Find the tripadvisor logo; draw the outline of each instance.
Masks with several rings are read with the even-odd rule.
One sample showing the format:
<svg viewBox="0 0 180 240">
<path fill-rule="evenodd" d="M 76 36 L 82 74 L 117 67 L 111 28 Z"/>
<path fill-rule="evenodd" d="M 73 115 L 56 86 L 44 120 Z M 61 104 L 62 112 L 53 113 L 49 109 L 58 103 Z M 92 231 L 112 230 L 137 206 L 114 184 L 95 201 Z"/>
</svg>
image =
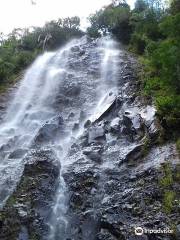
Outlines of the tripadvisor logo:
<svg viewBox="0 0 180 240">
<path fill-rule="evenodd" d="M 136 227 L 135 230 L 135 235 L 142 235 L 143 233 L 144 232 L 142 227 Z"/>
<path fill-rule="evenodd" d="M 173 232 L 174 231 L 168 228 L 162 229 L 148 229 L 144 228 L 144 229 L 141 227 L 136 227 L 135 230 L 135 235 L 139 236 L 145 234 L 160 234 L 158 233 L 163 234 L 172 234 Z"/>
</svg>

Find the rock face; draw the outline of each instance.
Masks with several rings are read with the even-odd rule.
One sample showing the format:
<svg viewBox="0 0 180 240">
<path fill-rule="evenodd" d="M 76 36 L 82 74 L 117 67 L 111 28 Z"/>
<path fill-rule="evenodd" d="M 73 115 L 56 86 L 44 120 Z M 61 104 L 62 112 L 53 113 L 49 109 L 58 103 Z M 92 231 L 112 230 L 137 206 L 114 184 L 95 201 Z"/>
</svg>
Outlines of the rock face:
<svg viewBox="0 0 180 240">
<path fill-rule="evenodd" d="M 38 132 L 35 138 L 34 143 L 35 146 L 42 145 L 43 143 L 46 144 L 52 142 L 54 142 L 60 134 L 63 139 L 64 133 L 63 118 L 61 116 L 57 116 L 43 125 Z"/>
<path fill-rule="evenodd" d="M 13 239 L 42 239 L 46 235 L 48 231 L 47 220 L 51 212 L 51 206 L 56 190 L 59 173 L 59 162 L 51 149 L 44 149 L 42 150 L 33 151 L 26 156 L 27 163 L 25 166 L 23 174 L 21 180 L 12 196 L 7 201 L 6 205 L 0 214 L 0 239 L 6 240 Z"/>
<path fill-rule="evenodd" d="M 106 105 L 106 99 L 104 102 L 99 114 L 97 114 L 85 124 L 86 133 L 84 137 L 79 138 L 70 154 L 69 158 L 76 159 L 66 170 L 63 176 L 70 192 L 69 203 L 69 209 L 67 215 L 68 222 L 67 239 L 80 240 L 78 239 L 99 240 L 113 240 L 126 239 L 131 240 L 140 239 L 149 240 L 178 239 L 177 234 L 178 230 L 172 229 L 172 224 L 177 225 L 179 217 L 177 200 L 180 196 L 179 187 L 176 177 L 177 165 L 180 160 L 173 144 L 168 144 L 163 147 L 157 144 L 162 133 L 162 129 L 155 115 L 155 110 L 153 106 L 144 104 L 142 99 L 135 96 L 138 86 L 134 73 L 137 66 L 133 59 L 126 55 L 122 69 L 122 79 L 120 84 L 121 89 L 115 98 Z M 171 186 L 163 186 L 162 179 L 166 179 L 166 172 L 163 168 L 171 162 L 169 170 L 174 177 L 175 177 Z M 165 210 L 166 202 L 166 191 L 176 192 L 170 211 Z M 161 233 L 155 234 L 147 231 L 159 229 L 169 229 L 170 233 L 165 234 Z M 138 226 L 144 229 L 144 233 L 140 236 L 135 235 L 135 230 Z M 126 62 L 131 67 L 127 67 Z M 128 78 L 124 77 L 128 74 Z"/>
<path fill-rule="evenodd" d="M 173 240 L 179 238 L 179 200 L 180 192 L 178 167 L 179 163 L 179 157 L 173 143 L 160 144 L 163 130 L 156 116 L 156 111 L 153 105 L 144 103 L 143 99 L 137 95 L 139 84 L 136 77 L 137 61 L 127 52 L 121 50 L 117 59 L 119 70 L 116 74 L 116 87 L 111 89 L 108 84 L 112 81 L 110 70 L 107 74 L 108 82 L 103 97 L 99 99 L 99 87 L 101 51 L 97 52 L 97 41 L 88 41 L 72 48 L 67 62 L 67 72 L 64 71 L 59 85 L 52 89 L 57 93 L 46 110 L 53 109 L 51 118 L 40 126 L 33 139 L 29 144 L 28 148 L 17 144 L 22 136 L 15 136 L 0 146 L 0 156 L 9 163 L 15 164 L 22 158 L 22 165 L 24 169 L 16 188 L 0 212 L 0 240 L 119 240 Z M 143 235 L 136 235 L 134 230 L 139 227 L 144 229 Z M 149 230 L 169 230 L 169 233 L 153 233 Z M 28 126 L 38 117 L 34 114 Z M 53 215 L 55 219 L 50 223 Z M 61 167 L 59 161 L 63 162 Z"/>
</svg>

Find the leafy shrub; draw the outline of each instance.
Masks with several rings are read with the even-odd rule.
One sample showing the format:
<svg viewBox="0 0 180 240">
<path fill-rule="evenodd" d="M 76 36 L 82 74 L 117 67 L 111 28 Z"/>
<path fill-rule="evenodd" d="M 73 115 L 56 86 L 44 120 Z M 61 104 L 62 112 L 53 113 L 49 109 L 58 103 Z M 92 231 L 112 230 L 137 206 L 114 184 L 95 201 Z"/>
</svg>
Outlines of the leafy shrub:
<svg viewBox="0 0 180 240">
<path fill-rule="evenodd" d="M 146 39 L 144 37 L 137 33 L 134 33 L 131 38 L 131 39 L 130 43 L 132 48 L 135 53 L 140 54 L 140 55 L 144 53 L 146 46 Z"/>
<path fill-rule="evenodd" d="M 90 15 L 89 20 L 91 24 L 91 25 L 88 29 L 87 33 L 91 36 L 95 37 L 99 37 L 102 34 L 111 33 L 120 41 L 127 44 L 129 42 L 131 33 L 132 31 L 129 19 L 131 14 L 130 11 L 130 7 L 125 3 L 123 4 L 119 3 L 115 3 L 107 6 L 98 11 L 94 14 Z"/>
</svg>

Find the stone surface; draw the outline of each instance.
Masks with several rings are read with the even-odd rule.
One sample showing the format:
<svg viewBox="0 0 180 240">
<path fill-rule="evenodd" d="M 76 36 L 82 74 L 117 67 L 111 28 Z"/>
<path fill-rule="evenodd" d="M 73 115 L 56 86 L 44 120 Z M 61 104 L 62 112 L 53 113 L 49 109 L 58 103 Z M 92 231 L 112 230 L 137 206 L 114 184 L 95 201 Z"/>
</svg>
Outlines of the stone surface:
<svg viewBox="0 0 180 240">
<path fill-rule="evenodd" d="M 36 240 L 48 240 L 49 229 L 47 222 L 52 212 L 52 205 L 54 201 L 59 176 L 60 164 L 52 149 L 58 149 L 60 160 L 65 148 L 67 153 L 63 160 L 64 164 L 62 175 L 68 192 L 67 197 L 68 207 L 65 218 L 67 222 L 65 233 L 60 231 L 58 240 L 166 240 L 173 240 L 179 238 L 179 210 L 178 199 L 180 195 L 178 177 L 178 171 L 179 157 L 173 143 L 167 143 L 163 145 L 157 144 L 162 132 L 161 127 L 156 117 L 154 107 L 150 105 L 145 105 L 141 97 L 136 95 L 139 90 L 139 84 L 136 78 L 138 67 L 137 60 L 124 50 L 120 51 L 119 65 L 120 69 L 117 75 L 117 88 L 109 91 L 96 103 L 95 99 L 99 99 L 94 90 L 99 86 L 99 56 L 96 50 L 97 42 L 89 40 L 85 45 L 73 47 L 68 62 L 69 71 L 63 75 L 57 94 L 51 104 L 58 117 L 46 121 L 37 134 L 29 152 L 25 156 L 23 160 L 25 167 L 17 187 L 0 212 L 0 240 Z M 160 234 L 145 234 L 137 237 L 134 231 L 137 226 L 148 229 L 158 229 L 171 228 L 173 224 L 176 229 L 176 233 L 164 235 Z M 11 147 L 15 145 L 19 137 L 8 141 L 1 146 L 0 153 L 16 156 L 22 152 L 16 149 L 9 153 Z M 170 212 L 166 212 L 164 208 L 166 191 L 171 191 L 176 194 L 172 202 L 172 208 Z M 161 182 L 166 176 L 165 166 L 169 165 L 170 178 L 174 179 L 168 187 L 163 187 Z M 72 136 L 65 133 L 68 128 L 71 133 L 74 127 L 73 137 L 70 142 L 70 146 L 66 146 L 66 142 L 62 141 L 62 136 Z M 94 112 L 89 113 L 89 109 L 95 109 Z M 14 160 L 9 157 L 9 161 Z M 80 128 L 79 136 L 77 133 Z"/>
<path fill-rule="evenodd" d="M 53 198 L 56 190 L 60 167 L 59 162 L 51 149 L 43 149 L 42 150 L 34 151 L 28 154 L 26 158 L 28 162 L 25 166 L 20 183 L 19 183 L 17 188 L 12 195 L 8 200 L 6 205 L 3 210 L 0 214 L 0 239 L 6 240 L 13 239 L 11 240 L 20 239 L 41 239 L 45 236 L 48 231 L 47 220 L 51 212 L 50 210 Z"/>
</svg>

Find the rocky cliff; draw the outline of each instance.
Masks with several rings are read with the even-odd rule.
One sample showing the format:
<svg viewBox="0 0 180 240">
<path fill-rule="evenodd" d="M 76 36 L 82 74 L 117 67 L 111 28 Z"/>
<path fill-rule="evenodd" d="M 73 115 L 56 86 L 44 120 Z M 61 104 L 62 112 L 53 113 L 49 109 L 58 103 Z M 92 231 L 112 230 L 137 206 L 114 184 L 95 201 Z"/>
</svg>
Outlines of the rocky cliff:
<svg viewBox="0 0 180 240">
<path fill-rule="evenodd" d="M 110 61 L 104 66 L 109 69 L 107 82 L 103 85 L 99 82 L 100 74 L 102 51 L 102 46 L 97 50 L 98 41 L 92 41 L 88 40 L 72 47 L 67 62 L 68 68 L 72 71 L 65 74 L 59 88 L 53 89 L 56 93 L 55 98 L 51 105 L 56 114 L 52 117 L 47 119 L 36 132 L 29 148 L 8 150 L 15 143 L 11 141 L 1 147 L 1 157 L 9 151 L 8 159 L 23 159 L 24 166 L 16 186 L 8 198 L 0 213 L 0 239 L 5 240 L 48 239 L 65 240 L 100 240 L 141 239 L 148 240 L 163 239 L 167 240 L 178 239 L 180 235 L 179 200 L 180 191 L 179 180 L 179 158 L 174 144 L 170 142 L 163 142 L 163 130 L 156 116 L 156 110 L 152 103 L 147 103 L 140 95 L 140 86 L 137 74 L 139 67 L 136 59 L 120 47 L 116 45 L 116 68 L 109 68 Z M 58 197 L 61 191 L 62 179 L 65 186 L 65 201 Z M 69 133 L 73 133 L 68 141 L 62 141 Z M 66 212 L 59 208 L 62 202 Z M 112 71 L 115 71 L 115 83 L 113 79 Z M 108 52 L 110 58 L 115 57 Z M 63 162 L 60 156 L 63 155 Z"/>
</svg>

